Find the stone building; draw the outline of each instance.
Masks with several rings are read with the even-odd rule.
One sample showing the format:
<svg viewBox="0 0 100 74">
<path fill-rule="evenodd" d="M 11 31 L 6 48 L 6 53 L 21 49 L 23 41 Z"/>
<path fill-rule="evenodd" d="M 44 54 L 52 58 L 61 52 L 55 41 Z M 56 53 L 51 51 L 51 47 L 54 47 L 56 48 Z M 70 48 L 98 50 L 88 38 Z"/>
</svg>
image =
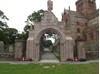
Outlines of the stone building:
<svg viewBox="0 0 100 74">
<path fill-rule="evenodd" d="M 82 55 L 83 52 L 87 54 L 83 57 L 86 57 L 86 59 L 98 59 L 99 57 L 99 9 L 96 9 L 96 1 L 94 0 L 78 0 L 76 3 L 76 11 L 74 11 L 70 10 L 70 6 L 69 9 L 69 10 L 64 9 L 64 11 L 62 15 L 62 22 L 63 20 L 66 24 L 66 26 L 70 26 L 72 37 L 74 39 L 75 43 L 75 49 L 74 47 L 75 53 L 74 51 L 75 55 L 73 56 L 77 57 L 81 55 Z M 82 46 L 85 50 L 85 51 L 80 50 L 80 43 Z M 81 54 L 77 54 L 80 52 L 81 51 Z"/>
<path fill-rule="evenodd" d="M 53 7 L 53 2 L 50 0 L 48 0 L 47 4 L 48 8 L 47 12 L 45 13 L 43 18 L 41 22 L 35 22 L 34 25 L 34 30 L 31 25 L 31 27 L 29 31 L 29 36 L 27 40 L 26 47 L 26 59 L 32 59 L 34 61 L 39 61 L 41 57 L 40 51 L 41 53 L 40 44 L 40 40 L 43 34 L 47 32 L 56 33 L 58 36 L 59 34 L 59 39 L 60 57 L 60 61 L 67 61 L 67 59 L 72 59 L 76 57 L 79 59 L 98 59 L 99 55 L 99 46 L 98 48 L 99 41 L 98 43 L 99 37 L 99 11 L 100 10 L 96 9 L 96 4 L 95 0 L 78 0 L 76 3 L 76 11 L 74 11 L 70 10 L 70 6 L 68 10 L 66 9 L 64 9 L 64 11 L 62 15 L 62 21 L 58 21 L 58 20 L 55 15 L 54 15 L 52 11 Z M 20 52 L 17 52 L 18 48 L 16 46 L 16 56 L 20 57 L 22 56 L 17 54 Z M 20 50 L 22 50 L 21 48 Z"/>
</svg>

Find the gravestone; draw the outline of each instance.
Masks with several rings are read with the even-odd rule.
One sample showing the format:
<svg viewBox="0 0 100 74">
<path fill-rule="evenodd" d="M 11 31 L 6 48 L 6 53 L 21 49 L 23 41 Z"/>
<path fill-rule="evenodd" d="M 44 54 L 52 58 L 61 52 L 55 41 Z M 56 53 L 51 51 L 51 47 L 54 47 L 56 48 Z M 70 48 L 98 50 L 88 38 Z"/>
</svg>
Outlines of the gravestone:
<svg viewBox="0 0 100 74">
<path fill-rule="evenodd" d="M 0 41 L 0 53 L 3 53 L 4 51 L 4 45 L 3 41 Z"/>
<path fill-rule="evenodd" d="M 9 52 L 13 52 L 14 48 L 13 45 L 9 45 Z"/>
</svg>

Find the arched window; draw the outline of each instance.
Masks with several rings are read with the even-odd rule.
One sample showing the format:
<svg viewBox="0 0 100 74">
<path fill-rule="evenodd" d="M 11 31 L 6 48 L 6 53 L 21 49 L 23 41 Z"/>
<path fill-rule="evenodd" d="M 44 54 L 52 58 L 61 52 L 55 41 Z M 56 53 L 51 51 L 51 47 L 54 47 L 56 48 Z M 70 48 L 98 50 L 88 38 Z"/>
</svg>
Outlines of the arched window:
<svg viewBox="0 0 100 74">
<path fill-rule="evenodd" d="M 79 40 L 77 41 L 81 40 L 81 37 L 79 36 L 78 35 L 76 40 Z"/>
<path fill-rule="evenodd" d="M 87 26 L 87 23 L 85 23 L 85 26 Z"/>
<path fill-rule="evenodd" d="M 79 25 L 79 22 L 77 20 L 77 25 Z"/>
<path fill-rule="evenodd" d="M 80 28 L 78 28 L 77 31 L 77 33 L 80 33 Z"/>
</svg>

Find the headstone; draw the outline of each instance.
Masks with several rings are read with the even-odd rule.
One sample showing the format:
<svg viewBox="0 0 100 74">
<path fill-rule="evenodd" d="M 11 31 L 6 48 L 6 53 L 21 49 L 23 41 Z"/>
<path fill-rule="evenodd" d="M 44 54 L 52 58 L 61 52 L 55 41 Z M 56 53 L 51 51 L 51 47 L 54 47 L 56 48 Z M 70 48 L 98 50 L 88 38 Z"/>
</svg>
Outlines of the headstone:
<svg viewBox="0 0 100 74">
<path fill-rule="evenodd" d="M 0 53 L 3 53 L 4 49 L 4 45 L 3 41 L 0 41 Z"/>
<path fill-rule="evenodd" d="M 9 52 L 13 52 L 13 45 L 9 45 Z"/>
</svg>

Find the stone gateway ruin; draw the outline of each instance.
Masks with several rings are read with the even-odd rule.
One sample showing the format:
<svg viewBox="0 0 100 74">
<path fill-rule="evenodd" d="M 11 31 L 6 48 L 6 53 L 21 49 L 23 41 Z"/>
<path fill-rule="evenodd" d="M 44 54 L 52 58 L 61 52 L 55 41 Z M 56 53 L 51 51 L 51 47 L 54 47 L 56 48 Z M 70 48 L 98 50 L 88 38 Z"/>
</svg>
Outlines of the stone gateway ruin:
<svg viewBox="0 0 100 74">
<path fill-rule="evenodd" d="M 56 34 L 59 36 L 59 56 L 60 54 L 59 59 L 61 62 L 65 62 L 69 59 L 74 59 L 76 56 L 79 59 L 87 59 L 88 55 L 93 56 L 92 53 L 95 53 L 95 58 L 98 58 L 98 49 L 100 49 L 96 46 L 96 43 L 98 46 L 98 27 L 94 27 L 96 28 L 92 31 L 92 30 L 91 26 L 98 26 L 98 22 L 99 16 L 98 10 L 96 8 L 95 0 L 78 0 L 76 3 L 76 5 L 77 11 L 72 11 L 69 6 L 69 10 L 64 9 L 64 13 L 62 15 L 62 21 L 58 21 L 57 17 L 56 17 L 52 11 L 53 9 L 53 2 L 50 0 L 48 0 L 47 5 L 47 12 L 45 12 L 44 17 L 43 17 L 41 22 L 35 22 L 34 24 L 34 28 L 32 28 L 32 25 L 29 31 L 29 36 L 26 42 L 26 59 L 30 59 L 35 62 L 40 61 L 41 57 L 41 38 L 44 34 L 48 32 Z M 15 54 L 15 58 L 19 57 L 20 59 L 22 56 L 22 52 L 21 52 L 24 48 L 24 42 L 20 41 L 17 41 L 16 44 Z M 94 48 L 92 51 L 90 48 L 91 48 L 90 44 L 91 44 L 95 45 Z M 89 6 L 86 8 L 83 8 L 84 6 L 85 5 Z M 91 50 L 89 52 L 88 48 L 89 49 Z M 91 36 L 93 36 L 93 37 L 92 39 Z M 95 37 L 96 35 L 96 38 L 94 38 Z M 93 42 L 94 40 L 94 44 Z M 89 10 L 88 8 L 89 7 Z M 92 25 L 91 24 L 92 22 Z"/>
<path fill-rule="evenodd" d="M 54 8 L 50 5 L 52 5 L 50 0 L 49 1 L 50 4 L 48 4 L 48 11 L 45 13 L 43 18 L 41 22 L 38 22 L 34 24 L 34 29 L 31 29 L 29 32 L 29 37 L 27 41 L 26 57 L 28 60 L 28 58 L 32 58 L 33 61 L 39 61 L 40 57 L 40 39 L 42 35 L 48 31 L 53 32 L 59 35 L 60 39 L 60 60 L 62 61 L 66 61 L 67 58 L 71 58 L 75 57 L 73 55 L 73 48 L 74 42 L 70 34 L 70 31 L 69 30 L 65 28 L 65 23 L 63 22 L 59 22 L 58 20 L 51 10 L 51 8 Z"/>
</svg>

